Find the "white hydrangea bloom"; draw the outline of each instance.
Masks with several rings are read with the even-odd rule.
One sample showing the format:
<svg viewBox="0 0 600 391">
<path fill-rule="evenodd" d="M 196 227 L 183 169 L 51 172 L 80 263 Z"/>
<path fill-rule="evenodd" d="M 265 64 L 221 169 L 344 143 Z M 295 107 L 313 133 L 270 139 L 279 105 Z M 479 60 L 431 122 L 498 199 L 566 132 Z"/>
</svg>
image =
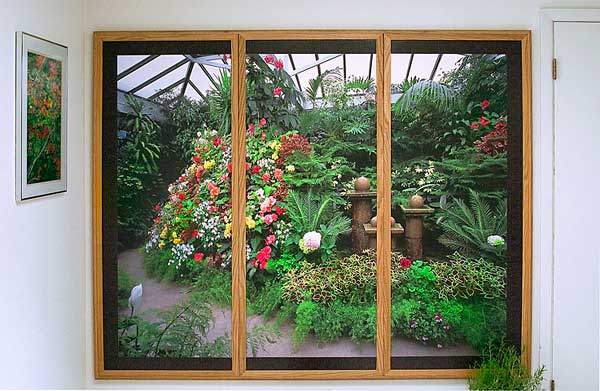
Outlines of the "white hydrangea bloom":
<svg viewBox="0 0 600 391">
<path fill-rule="evenodd" d="M 493 247 L 500 247 L 504 245 L 506 243 L 505 242 L 504 238 L 498 235 L 490 235 L 489 237 L 488 235 L 487 242 L 488 244 Z"/>
</svg>

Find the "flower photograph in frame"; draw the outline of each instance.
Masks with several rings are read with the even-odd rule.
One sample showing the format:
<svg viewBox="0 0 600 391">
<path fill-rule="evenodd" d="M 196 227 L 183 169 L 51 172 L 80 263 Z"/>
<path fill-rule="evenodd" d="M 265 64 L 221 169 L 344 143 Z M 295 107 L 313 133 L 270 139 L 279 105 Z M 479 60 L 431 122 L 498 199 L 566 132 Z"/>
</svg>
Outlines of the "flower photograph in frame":
<svg viewBox="0 0 600 391">
<path fill-rule="evenodd" d="M 20 201 L 56 193 L 65 192 L 67 188 L 66 157 L 67 115 L 67 47 L 21 32 L 17 32 L 16 73 L 16 199 Z"/>
</svg>

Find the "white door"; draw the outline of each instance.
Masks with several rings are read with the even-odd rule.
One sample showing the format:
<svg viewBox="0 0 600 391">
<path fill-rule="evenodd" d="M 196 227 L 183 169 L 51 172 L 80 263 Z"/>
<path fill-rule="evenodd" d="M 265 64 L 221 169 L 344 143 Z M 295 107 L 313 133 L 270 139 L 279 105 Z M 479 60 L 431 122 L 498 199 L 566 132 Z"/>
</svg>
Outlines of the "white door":
<svg viewBox="0 0 600 391">
<path fill-rule="evenodd" d="M 554 26 L 555 36 L 555 56 L 557 60 L 557 78 L 555 85 L 555 230 L 553 354 L 553 376 L 557 391 L 599 390 L 599 314 L 600 210 L 600 23 L 555 22 Z"/>
</svg>

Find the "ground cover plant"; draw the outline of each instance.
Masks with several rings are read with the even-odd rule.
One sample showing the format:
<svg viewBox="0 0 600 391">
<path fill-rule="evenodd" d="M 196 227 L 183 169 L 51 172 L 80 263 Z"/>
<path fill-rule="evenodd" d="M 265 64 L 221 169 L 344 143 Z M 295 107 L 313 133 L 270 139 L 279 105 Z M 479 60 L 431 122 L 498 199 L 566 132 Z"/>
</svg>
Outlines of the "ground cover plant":
<svg viewBox="0 0 600 391">
<path fill-rule="evenodd" d="M 248 57 L 246 155 L 247 315 L 261 317 L 265 323 L 248 330 L 250 352 L 255 355 L 280 338 L 287 324 L 291 330 L 290 343 L 293 352 L 300 350 L 311 336 L 320 346 L 347 338 L 357 343 L 373 343 L 376 337 L 376 251 L 352 249 L 350 204 L 347 196 L 358 176 L 367 176 L 376 189 L 376 160 L 374 139 L 376 135 L 374 81 L 368 78 L 343 78 L 337 70 L 328 71 L 311 81 L 303 96 L 275 55 Z M 392 336 L 438 349 L 465 343 L 478 352 L 503 342 L 506 330 L 506 194 L 508 122 L 506 111 L 506 59 L 502 56 L 466 55 L 440 81 L 411 79 L 396 87 L 403 93 L 393 106 L 392 139 L 392 215 L 404 224 L 401 208 L 413 194 L 420 194 L 436 213 L 425 221 L 424 257 L 409 259 L 403 248 L 392 253 Z M 129 131 L 119 144 L 119 236 L 124 247 L 138 247 L 141 241 L 145 272 L 154 279 L 179 284 L 190 292 L 185 301 L 152 319 L 123 310 L 119 326 L 121 355 L 138 357 L 179 356 L 223 357 L 230 354 L 230 337 L 225 333 L 216 337 L 209 332 L 215 323 L 215 309 L 225 310 L 231 307 L 231 195 L 230 78 L 222 71 L 202 104 L 183 99 L 168 104 L 165 123 L 156 123 L 132 100 L 133 113 L 122 120 Z M 123 288 L 132 285 L 123 277 Z"/>
</svg>

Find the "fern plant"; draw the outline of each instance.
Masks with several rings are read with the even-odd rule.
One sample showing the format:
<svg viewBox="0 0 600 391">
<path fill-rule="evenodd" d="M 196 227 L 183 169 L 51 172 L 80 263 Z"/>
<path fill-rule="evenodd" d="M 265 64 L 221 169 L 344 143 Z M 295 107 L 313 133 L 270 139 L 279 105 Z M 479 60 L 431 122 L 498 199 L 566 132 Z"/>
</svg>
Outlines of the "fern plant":
<svg viewBox="0 0 600 391">
<path fill-rule="evenodd" d="M 507 228 L 507 205 L 505 199 L 499 201 L 495 207 L 491 206 L 489 202 L 474 191 L 470 189 L 469 206 L 462 199 L 454 199 L 448 206 L 443 209 L 443 215 L 438 222 L 444 231 L 439 239 L 440 243 L 467 256 L 480 257 L 498 264 L 505 262 L 506 244 L 502 242 L 506 236 Z M 492 243 L 487 242 L 491 236 L 498 236 L 503 239 Z"/>
<path fill-rule="evenodd" d="M 219 124 L 218 130 L 221 132 L 226 132 L 230 130 L 231 108 L 231 77 L 228 71 L 221 70 L 214 83 L 213 89 L 207 92 L 207 100 L 211 119 L 214 123 Z"/>
<path fill-rule="evenodd" d="M 451 87 L 445 84 L 432 80 L 420 80 L 410 79 L 402 84 L 403 93 L 393 106 L 393 110 L 398 113 L 406 112 L 418 104 L 425 102 L 431 103 L 441 111 L 446 111 L 454 107 L 457 101 L 457 95 L 455 90 Z"/>
<path fill-rule="evenodd" d="M 301 193 L 294 191 L 290 191 L 285 205 L 291 221 L 291 231 L 286 241 L 286 245 L 296 253 L 296 259 L 306 258 L 318 261 L 323 261 L 329 258 L 333 251 L 339 235 L 349 232 L 351 220 L 342 213 L 336 210 L 336 204 L 331 196 L 317 194 L 310 189 L 305 193 Z M 305 254 L 300 250 L 298 245 L 305 233 L 315 231 L 321 234 L 321 244 L 319 250 L 309 254 Z"/>
</svg>

